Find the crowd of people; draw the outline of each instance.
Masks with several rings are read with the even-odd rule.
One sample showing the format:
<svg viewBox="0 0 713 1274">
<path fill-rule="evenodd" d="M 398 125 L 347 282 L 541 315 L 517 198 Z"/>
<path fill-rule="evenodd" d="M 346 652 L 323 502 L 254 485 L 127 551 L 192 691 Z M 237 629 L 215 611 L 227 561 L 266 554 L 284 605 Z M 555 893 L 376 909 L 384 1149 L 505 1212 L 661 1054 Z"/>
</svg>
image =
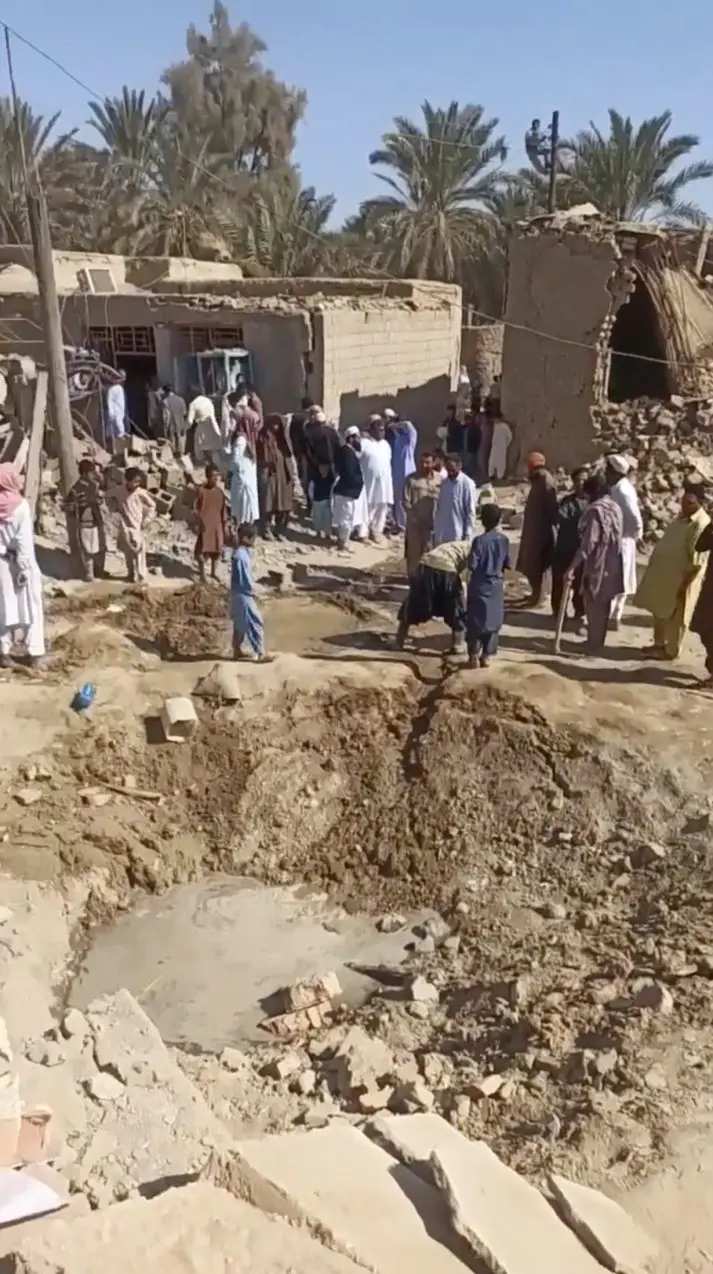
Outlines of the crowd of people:
<svg viewBox="0 0 713 1274">
<path fill-rule="evenodd" d="M 196 534 L 195 553 L 199 578 L 214 577 L 227 549 L 231 551 L 231 608 L 236 656 L 247 647 L 252 658 L 265 658 L 264 628 L 252 578 L 251 551 L 257 537 L 282 539 L 295 515 L 311 525 L 315 540 L 345 554 L 354 540 L 402 543 L 409 591 L 399 611 L 396 645 L 403 648 L 413 627 L 439 617 L 451 628 L 453 653 L 467 653 L 471 667 L 486 666 L 496 652 L 505 617 L 505 575 L 511 568 L 510 543 L 501 530 L 501 513 L 490 479 L 504 477 L 512 434 L 493 400 L 465 413 L 450 405 L 438 434 L 446 449 L 421 450 L 417 427 L 389 406 L 341 434 L 320 406 L 306 399 L 292 417 L 264 413 L 258 394 L 243 385 L 219 404 L 200 393 L 188 404 L 167 385 L 158 397 L 163 435 L 181 460 L 189 447 L 205 474 L 201 483 L 194 481 L 192 461 L 185 465 Z M 547 580 L 553 616 L 586 637 L 586 651 L 599 655 L 622 621 L 627 597 L 653 617 L 653 641 L 645 657 L 676 660 L 688 629 L 698 634 L 705 646 L 708 684 L 713 686 L 713 569 L 708 569 L 713 532 L 701 487 L 691 482 L 683 492 L 680 512 L 656 544 L 639 584 L 636 555 L 643 538 L 644 524 L 628 457 L 609 454 L 600 465 L 576 468 L 567 492 L 560 494 L 542 453 L 528 456 L 528 489 L 516 568 L 530 589 L 520 608 L 541 606 Z M 125 467 L 122 482 L 108 490 L 93 458 L 82 459 L 77 482 L 65 500 L 70 546 L 87 581 L 105 573 L 108 509 L 116 515 L 116 542 L 130 582 L 143 583 L 147 574 L 146 529 L 156 510 L 139 467 Z M 45 654 L 41 575 L 35 555 L 32 515 L 13 466 L 0 464 L 0 667 L 9 665 L 13 638 L 19 631 L 32 661 Z M 111 437 L 114 452 L 125 450 L 120 381 L 109 392 L 116 416 Z"/>
</svg>

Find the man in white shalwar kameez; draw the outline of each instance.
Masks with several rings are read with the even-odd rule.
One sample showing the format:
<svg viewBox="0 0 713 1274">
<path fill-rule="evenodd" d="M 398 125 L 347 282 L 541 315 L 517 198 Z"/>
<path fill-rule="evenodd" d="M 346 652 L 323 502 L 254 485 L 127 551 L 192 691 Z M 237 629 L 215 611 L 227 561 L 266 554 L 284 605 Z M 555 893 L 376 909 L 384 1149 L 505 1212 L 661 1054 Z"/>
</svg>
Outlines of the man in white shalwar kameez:
<svg viewBox="0 0 713 1274">
<path fill-rule="evenodd" d="M 219 469 L 221 466 L 225 442 L 221 425 L 217 419 L 213 401 L 205 395 L 197 394 L 191 402 L 188 411 L 187 423 L 189 429 L 195 426 L 193 444 L 193 451 L 195 459 L 198 464 L 214 463 Z"/>
<path fill-rule="evenodd" d="M 392 451 L 386 435 L 384 422 L 380 416 L 374 415 L 369 420 L 366 432 L 362 435 L 360 461 L 364 478 L 364 489 L 367 503 L 369 536 L 376 544 L 381 542 L 389 509 L 393 502 Z"/>
<path fill-rule="evenodd" d="M 488 477 L 500 481 L 505 477 L 507 469 L 507 455 L 513 436 L 512 431 L 508 423 L 501 418 L 496 418 L 492 425 L 492 436 L 488 464 Z"/>
<path fill-rule="evenodd" d="M 12 645 L 17 632 L 24 639 L 26 650 L 32 662 L 36 663 L 45 653 L 42 578 L 36 559 L 31 507 L 21 492 L 21 479 L 12 464 L 0 464 L 0 667 L 10 667 Z"/>
<path fill-rule="evenodd" d="M 365 482 L 355 503 L 352 527 L 352 538 L 360 542 L 366 542 L 369 532 L 369 509 Z M 362 440 L 361 432 L 357 426 L 350 426 L 345 433 L 345 441 L 348 440 L 358 454 L 361 462 Z"/>
<path fill-rule="evenodd" d="M 621 509 L 623 521 L 622 550 L 623 584 L 624 591 L 613 599 L 611 607 L 611 625 L 614 629 L 618 628 L 622 618 L 626 599 L 637 591 L 637 544 L 642 539 L 644 527 L 640 506 L 636 490 L 629 477 L 631 465 L 627 457 L 613 454 L 606 457 L 605 477 L 610 489 L 610 496 Z"/>
<path fill-rule="evenodd" d="M 462 472 L 462 458 L 458 455 L 449 455 L 446 460 L 446 476 L 441 484 L 435 509 L 434 520 L 433 542 L 435 547 L 455 541 L 469 541 L 474 538 L 476 523 L 478 496 L 477 488 L 472 479 Z"/>
</svg>

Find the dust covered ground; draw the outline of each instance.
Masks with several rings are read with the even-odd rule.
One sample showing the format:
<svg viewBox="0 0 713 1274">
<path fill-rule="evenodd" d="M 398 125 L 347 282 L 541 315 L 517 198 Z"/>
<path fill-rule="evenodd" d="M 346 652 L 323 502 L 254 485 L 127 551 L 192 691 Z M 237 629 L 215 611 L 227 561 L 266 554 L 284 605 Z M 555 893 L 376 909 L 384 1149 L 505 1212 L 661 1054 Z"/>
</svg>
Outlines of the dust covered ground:
<svg viewBox="0 0 713 1274">
<path fill-rule="evenodd" d="M 485 1135 L 514 1165 L 538 1174 L 545 1166 L 566 1167 L 585 1152 L 592 1177 L 643 1174 L 664 1150 L 670 1131 L 696 1106 L 710 1062 L 713 878 L 707 778 L 711 746 L 707 702 L 683 684 L 657 682 L 658 669 L 551 659 L 538 651 L 542 629 L 510 628 L 499 663 L 485 675 L 454 670 L 444 659 L 442 632 L 428 631 L 404 660 L 386 652 L 391 597 L 388 581 L 358 592 L 336 581 L 333 590 L 269 598 L 264 611 L 279 660 L 263 669 L 238 667 L 242 696 L 234 706 L 201 700 L 199 731 L 185 748 L 156 742 L 151 725 L 166 693 L 189 693 L 226 644 L 225 596 L 220 588 L 59 602 L 55 621 L 63 627 L 45 682 L 12 690 L 19 709 L 44 721 L 44 748 L 30 748 L 10 779 L 0 809 L 5 871 L 57 883 L 89 870 L 107 883 L 94 891 L 87 919 L 104 918 L 138 889 L 154 891 L 216 869 L 275 883 L 303 882 L 325 891 L 343 908 L 382 916 L 425 905 L 439 909 L 452 932 L 447 945 L 414 941 L 413 965 L 437 986 L 438 1000 L 421 1016 L 397 977 L 355 1017 L 416 1066 L 434 1104 L 472 1135 Z M 306 1108 L 257 1078 L 251 1101 L 293 1119 Z M 100 686 L 97 706 L 82 719 L 63 708 L 75 683 L 90 678 Z M 225 1102 L 217 1062 L 185 1059 L 212 1101 Z M 491 1097 L 478 1096 L 478 1083 L 493 1073 L 504 1081 Z"/>
</svg>

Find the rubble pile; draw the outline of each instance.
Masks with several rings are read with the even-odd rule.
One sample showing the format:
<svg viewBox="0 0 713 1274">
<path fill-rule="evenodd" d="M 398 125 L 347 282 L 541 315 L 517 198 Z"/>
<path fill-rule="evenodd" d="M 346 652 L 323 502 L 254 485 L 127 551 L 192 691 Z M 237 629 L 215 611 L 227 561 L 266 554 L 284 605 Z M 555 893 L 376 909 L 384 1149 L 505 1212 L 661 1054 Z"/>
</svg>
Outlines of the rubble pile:
<svg viewBox="0 0 713 1274">
<path fill-rule="evenodd" d="M 641 503 L 646 538 L 651 542 L 661 538 L 664 528 L 679 512 L 681 491 L 685 480 L 696 479 L 713 486 L 713 399 L 687 400 L 674 396 L 667 401 L 644 399 L 621 404 L 609 403 L 591 411 L 603 453 L 617 453 L 630 456 L 636 464 L 636 484 Z"/>
</svg>

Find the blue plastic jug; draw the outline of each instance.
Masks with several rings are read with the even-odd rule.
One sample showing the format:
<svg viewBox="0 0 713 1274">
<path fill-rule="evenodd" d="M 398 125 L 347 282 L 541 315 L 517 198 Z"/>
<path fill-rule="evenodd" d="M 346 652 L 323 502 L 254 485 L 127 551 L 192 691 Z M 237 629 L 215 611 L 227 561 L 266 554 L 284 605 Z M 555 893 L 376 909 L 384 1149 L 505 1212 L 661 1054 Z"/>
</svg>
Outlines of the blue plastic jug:
<svg viewBox="0 0 713 1274">
<path fill-rule="evenodd" d="M 96 697 L 97 689 L 95 685 L 91 683 L 87 683 L 75 692 L 71 705 L 74 711 L 79 712 L 87 710 L 92 704 Z"/>
</svg>

